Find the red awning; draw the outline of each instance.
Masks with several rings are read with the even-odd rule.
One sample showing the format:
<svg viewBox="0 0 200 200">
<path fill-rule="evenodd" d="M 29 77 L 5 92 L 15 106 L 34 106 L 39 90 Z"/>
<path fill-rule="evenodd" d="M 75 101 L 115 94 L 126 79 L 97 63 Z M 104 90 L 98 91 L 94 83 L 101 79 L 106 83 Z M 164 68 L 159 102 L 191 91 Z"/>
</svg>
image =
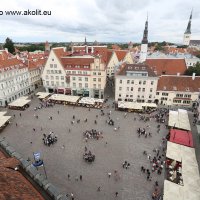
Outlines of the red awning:
<svg viewBox="0 0 200 200">
<path fill-rule="evenodd" d="M 170 140 L 168 141 L 175 143 L 186 146 L 190 147 L 194 147 L 192 135 L 193 134 L 189 131 L 187 131 L 175 129 L 171 129 L 170 132 Z"/>
</svg>

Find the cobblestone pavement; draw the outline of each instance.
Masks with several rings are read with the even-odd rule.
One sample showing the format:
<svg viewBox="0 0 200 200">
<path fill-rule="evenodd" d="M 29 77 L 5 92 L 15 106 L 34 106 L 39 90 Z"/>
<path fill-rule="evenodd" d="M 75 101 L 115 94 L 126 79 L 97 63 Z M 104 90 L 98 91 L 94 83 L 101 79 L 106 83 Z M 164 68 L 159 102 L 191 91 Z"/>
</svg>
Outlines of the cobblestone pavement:
<svg viewBox="0 0 200 200">
<path fill-rule="evenodd" d="M 115 127 L 120 126 L 120 131 L 114 131 L 113 127 L 105 123 L 107 116 L 100 116 L 100 110 L 94 109 L 88 110 L 87 108 L 70 106 L 56 105 L 52 108 L 44 108 L 35 112 L 33 108 L 39 105 L 39 101 L 35 96 L 29 108 L 25 111 L 8 110 L 8 114 L 17 116 L 11 120 L 11 124 L 6 127 L 1 134 L 14 148 L 26 158 L 30 157 L 33 161 L 33 152 L 40 151 L 44 160 L 49 181 L 59 188 L 62 193 L 74 193 L 75 199 L 84 200 L 110 200 L 114 199 L 125 200 L 150 200 L 154 183 L 157 179 L 159 183 L 163 188 L 164 174 L 160 175 L 154 174 L 151 182 L 146 180 L 146 175 L 140 172 L 140 167 L 143 166 L 150 169 L 150 166 L 146 156 L 142 155 L 145 149 L 149 154 L 153 155 L 152 148 L 158 148 L 161 142 L 162 137 L 166 135 L 167 131 L 162 123 L 159 135 L 156 131 L 157 123 L 153 120 L 147 123 L 138 120 L 138 118 L 138 114 L 128 113 L 127 118 L 124 118 L 124 112 L 116 111 L 114 109 L 104 109 L 106 114 L 111 110 L 111 117 L 115 122 Z M 90 140 L 86 143 L 83 137 L 83 131 L 93 129 L 103 131 L 103 138 L 98 140 Z M 48 133 L 51 131 L 58 135 L 58 142 L 52 146 L 48 147 L 43 144 L 42 137 L 42 133 Z M 97 156 L 94 162 L 90 164 L 85 162 L 83 159 L 84 148 L 86 146 Z M 150 126 L 149 131 L 152 132 L 152 138 L 146 138 L 142 137 L 138 138 L 136 131 L 139 127 L 146 127 L 148 123 Z M 74 115 L 82 121 L 78 124 L 71 125 L 72 115 Z M 126 159 L 131 165 L 130 169 L 123 169 L 122 164 Z M 113 175 L 116 169 L 121 179 L 116 181 Z M 76 181 L 75 177 L 83 175 L 83 181 Z M 98 115 L 98 122 L 95 126 L 94 121 Z M 108 178 L 107 173 L 112 172 L 111 178 Z M 89 119 L 87 123 L 82 122 L 85 118 Z M 72 180 L 68 180 L 67 176 L 69 173 Z M 97 189 L 100 185 L 102 191 L 98 192 Z M 53 116 L 53 121 L 49 120 L 49 116 Z M 116 190 L 119 194 L 116 199 L 115 195 Z M 38 115 L 39 119 L 34 118 L 34 114 Z M 22 114 L 21 118 L 19 115 L 20 111 Z M 71 132 L 67 131 L 70 127 Z M 32 128 L 36 129 L 35 133 Z M 61 147 L 65 144 L 65 148 Z M 137 117 L 135 122 L 134 117 Z M 112 103 L 110 100 L 108 103 Z"/>
</svg>

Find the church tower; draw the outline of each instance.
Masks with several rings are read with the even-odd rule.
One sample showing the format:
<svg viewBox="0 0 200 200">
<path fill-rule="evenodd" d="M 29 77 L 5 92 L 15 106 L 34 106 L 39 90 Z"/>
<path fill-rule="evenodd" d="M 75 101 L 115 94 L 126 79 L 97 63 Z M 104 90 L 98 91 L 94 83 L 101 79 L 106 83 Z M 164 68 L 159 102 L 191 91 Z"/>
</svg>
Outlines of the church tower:
<svg viewBox="0 0 200 200">
<path fill-rule="evenodd" d="M 192 14 L 192 10 L 190 16 L 189 20 L 186 31 L 185 30 L 183 41 L 183 45 L 187 45 L 188 46 L 190 42 L 191 34 L 191 26 Z"/>
<path fill-rule="evenodd" d="M 139 62 L 143 62 L 146 61 L 148 48 L 148 17 L 147 15 L 147 19 L 145 23 L 145 27 L 143 35 L 142 44 L 141 43 L 140 57 Z"/>
</svg>

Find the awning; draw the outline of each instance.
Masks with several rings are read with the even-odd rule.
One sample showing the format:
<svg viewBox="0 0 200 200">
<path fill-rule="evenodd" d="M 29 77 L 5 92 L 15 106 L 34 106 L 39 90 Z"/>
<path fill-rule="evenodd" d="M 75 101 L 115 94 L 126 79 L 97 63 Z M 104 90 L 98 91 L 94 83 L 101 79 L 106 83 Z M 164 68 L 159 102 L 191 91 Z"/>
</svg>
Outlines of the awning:
<svg viewBox="0 0 200 200">
<path fill-rule="evenodd" d="M 22 107 L 28 104 L 31 100 L 25 99 L 25 97 L 22 97 L 16 100 L 11 103 L 7 104 L 11 107 Z"/>
<path fill-rule="evenodd" d="M 1 116 L 0 119 L 0 127 L 3 127 L 6 123 L 11 117 L 12 116 Z"/>
</svg>

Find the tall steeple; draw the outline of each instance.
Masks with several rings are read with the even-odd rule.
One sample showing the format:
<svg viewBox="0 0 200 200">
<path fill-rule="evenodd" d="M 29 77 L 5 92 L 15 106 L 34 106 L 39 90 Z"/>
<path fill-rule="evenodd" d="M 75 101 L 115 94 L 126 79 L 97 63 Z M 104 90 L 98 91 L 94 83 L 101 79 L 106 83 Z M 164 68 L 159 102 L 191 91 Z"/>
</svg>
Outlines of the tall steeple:
<svg viewBox="0 0 200 200">
<path fill-rule="evenodd" d="M 192 15 L 192 11 L 193 11 L 192 9 L 188 23 L 187 28 L 185 32 L 185 34 L 191 34 L 191 25 Z"/>
<path fill-rule="evenodd" d="M 146 61 L 148 49 L 148 15 L 147 13 L 147 18 L 145 23 L 145 27 L 143 35 L 142 44 L 141 43 L 140 57 L 139 62 L 141 63 Z"/>
<path fill-rule="evenodd" d="M 147 18 L 145 23 L 145 27 L 143 35 L 142 44 L 148 44 L 148 15 L 147 13 Z"/>
<path fill-rule="evenodd" d="M 85 35 L 85 40 L 84 45 L 87 45 L 87 40 Z"/>
<path fill-rule="evenodd" d="M 192 9 L 190 16 L 188 24 L 185 32 L 184 33 L 183 44 L 187 46 L 190 44 L 191 32 L 191 26 L 192 14 L 193 10 Z"/>
</svg>

